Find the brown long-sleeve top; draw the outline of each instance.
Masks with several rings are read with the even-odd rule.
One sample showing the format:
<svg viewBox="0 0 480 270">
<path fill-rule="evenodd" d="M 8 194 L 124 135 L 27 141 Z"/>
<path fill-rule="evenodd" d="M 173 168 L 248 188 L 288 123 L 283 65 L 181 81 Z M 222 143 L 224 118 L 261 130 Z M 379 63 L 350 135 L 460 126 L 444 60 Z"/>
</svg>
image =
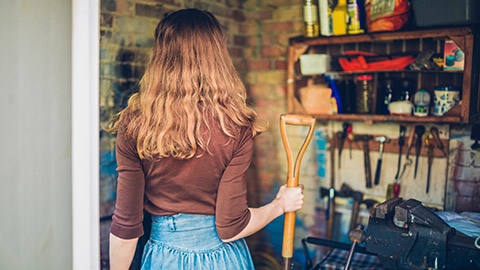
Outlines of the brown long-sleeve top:
<svg viewBox="0 0 480 270">
<path fill-rule="evenodd" d="M 253 150 L 253 141 L 251 129 L 239 128 L 234 132 L 235 140 L 231 140 L 214 124 L 210 129 L 211 137 L 208 147 L 210 153 L 184 160 L 169 158 L 163 158 L 158 161 L 144 160 L 139 158 L 136 148 L 136 142 L 121 132 L 117 134 L 116 147 L 118 179 L 117 190 L 117 200 L 110 232 L 120 238 L 125 239 L 131 239 L 143 235 L 143 209 L 154 215 L 172 215 L 180 213 L 215 215 L 215 222 L 218 234 L 221 239 L 229 239 L 236 235 L 244 229 L 250 220 L 250 212 L 247 205 L 246 186 L 246 172 L 250 164 Z"/>
</svg>

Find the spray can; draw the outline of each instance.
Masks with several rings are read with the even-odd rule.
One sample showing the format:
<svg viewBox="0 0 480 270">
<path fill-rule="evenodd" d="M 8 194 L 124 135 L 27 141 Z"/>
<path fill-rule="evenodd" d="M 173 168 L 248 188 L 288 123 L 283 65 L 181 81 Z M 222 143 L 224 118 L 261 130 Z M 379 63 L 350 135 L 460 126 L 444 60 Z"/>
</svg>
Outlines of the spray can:
<svg viewBox="0 0 480 270">
<path fill-rule="evenodd" d="M 360 6 L 359 0 L 347 0 L 347 33 L 350 34 L 357 34 L 364 33 L 364 26 L 362 22 L 363 17 L 361 12 L 363 8 L 363 7 Z"/>
<path fill-rule="evenodd" d="M 320 28 L 320 32 L 322 36 L 329 36 L 333 35 L 333 31 L 332 12 L 332 6 L 330 6 L 329 1 L 330 0 L 319 0 L 319 14 Z"/>
<path fill-rule="evenodd" d="M 316 5 L 315 5 L 313 0 L 307 0 L 305 1 L 304 10 L 304 33 L 305 37 L 315 37 L 319 35 L 318 9 Z"/>
</svg>

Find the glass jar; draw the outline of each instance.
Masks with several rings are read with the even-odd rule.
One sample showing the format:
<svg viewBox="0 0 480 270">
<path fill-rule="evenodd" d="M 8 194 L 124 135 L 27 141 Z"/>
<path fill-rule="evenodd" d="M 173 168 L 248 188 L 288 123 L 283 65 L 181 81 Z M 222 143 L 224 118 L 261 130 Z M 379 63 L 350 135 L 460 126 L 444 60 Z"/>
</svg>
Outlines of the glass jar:
<svg viewBox="0 0 480 270">
<path fill-rule="evenodd" d="M 374 113 L 374 103 L 373 101 L 374 97 L 373 84 L 373 80 L 372 75 L 357 75 L 356 94 L 356 107 L 357 113 Z"/>
</svg>

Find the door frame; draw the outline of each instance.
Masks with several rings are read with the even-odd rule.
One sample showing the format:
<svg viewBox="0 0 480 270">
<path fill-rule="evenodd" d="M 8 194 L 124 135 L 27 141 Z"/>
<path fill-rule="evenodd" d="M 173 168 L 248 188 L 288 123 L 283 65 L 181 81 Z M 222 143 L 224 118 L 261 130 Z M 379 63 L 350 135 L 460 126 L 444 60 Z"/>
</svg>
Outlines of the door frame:
<svg viewBox="0 0 480 270">
<path fill-rule="evenodd" d="M 89 269 L 96 270 L 100 268 L 99 197 L 99 26 L 99 14 L 100 0 L 72 0 L 72 124 L 72 207 L 73 265 L 72 269 L 78 270 Z"/>
</svg>

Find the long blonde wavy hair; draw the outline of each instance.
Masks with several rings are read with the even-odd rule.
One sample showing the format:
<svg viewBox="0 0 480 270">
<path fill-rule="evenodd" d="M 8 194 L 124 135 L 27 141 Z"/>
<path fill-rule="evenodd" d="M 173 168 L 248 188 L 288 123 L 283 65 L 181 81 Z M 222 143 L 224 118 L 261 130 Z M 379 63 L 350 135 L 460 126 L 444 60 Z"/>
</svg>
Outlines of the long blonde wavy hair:
<svg viewBox="0 0 480 270">
<path fill-rule="evenodd" d="M 258 121 L 256 112 L 246 105 L 246 90 L 232 62 L 219 24 L 213 15 L 208 12 L 195 9 L 186 9 L 173 12 L 160 21 L 155 31 L 153 51 L 144 75 L 140 81 L 140 91 L 131 96 L 125 109 L 120 112 L 107 130 L 114 133 L 119 131 L 136 138 L 136 148 L 141 159 L 155 159 L 166 157 L 185 159 L 193 157 L 199 149 L 208 152 L 208 140 L 202 136 L 201 127 L 209 127 L 207 119 L 214 119 L 225 134 L 234 140 L 233 130 L 238 127 L 246 127 L 251 129 L 254 136 L 265 129 L 265 124 Z"/>
</svg>

